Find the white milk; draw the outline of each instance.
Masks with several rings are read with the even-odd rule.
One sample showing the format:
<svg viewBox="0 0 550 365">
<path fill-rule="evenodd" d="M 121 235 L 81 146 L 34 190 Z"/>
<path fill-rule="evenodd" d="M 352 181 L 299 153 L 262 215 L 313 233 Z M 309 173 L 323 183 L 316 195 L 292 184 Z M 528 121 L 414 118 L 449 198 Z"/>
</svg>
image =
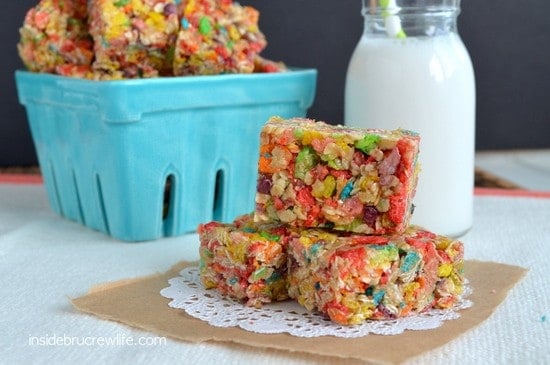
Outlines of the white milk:
<svg viewBox="0 0 550 365">
<path fill-rule="evenodd" d="M 440 234 L 458 236 L 466 232 L 472 225 L 473 202 L 475 132 L 475 86 L 473 70 L 469 55 L 460 38 L 456 33 L 441 36 L 399 39 L 383 37 L 362 37 L 351 59 L 347 76 L 345 102 L 345 120 L 347 125 L 371 128 L 393 129 L 400 128 L 413 130 L 421 134 L 420 154 L 421 173 L 414 203 L 416 207 L 412 222 Z"/>
</svg>

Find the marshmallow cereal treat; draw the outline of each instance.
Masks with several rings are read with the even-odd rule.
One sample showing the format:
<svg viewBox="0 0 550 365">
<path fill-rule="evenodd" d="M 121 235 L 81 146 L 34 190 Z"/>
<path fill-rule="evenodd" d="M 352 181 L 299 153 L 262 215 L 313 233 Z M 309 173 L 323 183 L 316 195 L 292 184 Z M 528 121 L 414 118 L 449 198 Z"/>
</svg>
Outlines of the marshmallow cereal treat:
<svg viewBox="0 0 550 365">
<path fill-rule="evenodd" d="M 198 229 L 200 241 L 200 264 L 199 268 L 201 280 L 206 289 L 216 288 L 223 295 L 245 302 L 248 306 L 261 307 L 263 303 L 285 300 L 288 296 L 286 288 L 287 266 L 287 260 L 285 242 L 287 229 L 273 225 L 255 225 L 251 214 L 238 217 L 233 224 L 226 224 L 215 222 L 200 225 Z"/>
<path fill-rule="evenodd" d="M 172 75 L 172 69 L 173 47 L 179 26 L 176 1 L 172 0 L 90 0 L 88 8 L 89 16 L 89 31 L 94 40 L 95 60 L 93 66 L 97 78 L 104 79 L 142 78 Z"/>
<path fill-rule="evenodd" d="M 403 234 L 387 235 L 365 235 L 316 229 L 289 228 L 285 225 L 256 223 L 250 214 L 239 217 L 231 224 L 212 222 L 200 225 L 198 229 L 200 244 L 200 280 L 207 289 L 216 289 L 223 295 L 242 301 L 249 306 L 260 307 L 265 303 L 291 298 L 310 311 L 319 312 L 338 324 L 349 325 L 360 324 L 367 320 L 385 320 L 416 314 L 432 308 L 444 309 L 452 307 L 458 300 L 463 290 L 463 245 L 460 241 L 436 234 L 416 226 L 409 226 Z"/>
<path fill-rule="evenodd" d="M 288 273 L 289 296 L 295 299 L 308 310 L 321 312 L 337 323 L 345 325 L 360 324 L 367 320 L 391 319 L 419 313 L 430 308 L 450 308 L 458 299 L 463 287 L 463 244 L 459 241 L 435 234 L 411 225 L 402 236 L 340 235 L 317 229 L 304 230 L 299 232 L 288 241 L 289 266 Z"/>
<path fill-rule="evenodd" d="M 259 12 L 254 7 L 240 5 L 229 0 L 42 0 L 28 12 L 20 31 L 19 54 L 26 68 L 30 71 L 97 80 L 112 80 L 174 76 L 213 75 L 232 73 L 263 73 L 288 71 L 284 63 L 269 60 L 260 56 L 268 42 L 258 26 Z"/>
<path fill-rule="evenodd" d="M 184 0 L 179 4 L 180 26 L 175 47 L 174 60 L 174 75 L 207 75 L 227 73 L 254 73 L 256 56 L 267 46 L 265 37 L 258 27 L 259 12 L 254 8 L 247 6 L 242 6 L 229 0 Z"/>
<path fill-rule="evenodd" d="M 417 163 L 420 137 L 413 132 L 402 130 L 387 131 L 362 129 L 330 125 L 326 123 L 301 118 L 285 119 L 273 116 L 261 130 L 255 217 L 256 222 L 278 222 L 294 227 L 310 228 L 315 227 L 366 234 L 390 234 L 403 232 L 407 226 L 413 210 L 412 201 L 416 188 L 419 167 Z"/>
<path fill-rule="evenodd" d="M 27 69 L 32 72 L 55 73 L 65 75 L 84 76 L 90 74 L 93 57 L 93 43 L 87 29 L 87 10 L 86 6 L 87 0 L 41 0 L 38 4 L 29 10 L 20 29 L 20 39 L 17 46 L 20 57 Z"/>
</svg>

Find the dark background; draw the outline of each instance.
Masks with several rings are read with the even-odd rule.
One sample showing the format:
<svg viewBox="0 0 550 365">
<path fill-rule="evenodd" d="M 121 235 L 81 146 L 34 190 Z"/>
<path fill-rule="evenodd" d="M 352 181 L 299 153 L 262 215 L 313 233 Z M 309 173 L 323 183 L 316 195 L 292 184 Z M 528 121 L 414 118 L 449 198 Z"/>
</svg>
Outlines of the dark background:
<svg viewBox="0 0 550 365">
<path fill-rule="evenodd" d="M 474 66 L 477 88 L 477 119 L 476 146 L 477 150 L 524 148 L 550 148 L 550 0 L 507 1 L 503 0 L 483 1 L 463 0 L 458 24 L 460 33 L 470 53 Z M 317 96 L 308 116 L 336 123 L 343 121 L 343 93 L 347 64 L 362 31 L 363 22 L 360 13 L 361 0 L 283 0 L 269 1 L 247 0 L 240 3 L 255 6 L 261 13 L 260 26 L 270 42 L 263 56 L 283 61 L 292 66 L 317 68 L 319 72 Z M 0 166 L 37 164 L 36 158 L 23 107 L 18 104 L 13 74 L 14 70 L 22 68 L 16 49 L 18 31 L 27 10 L 35 4 L 37 0 L 21 0 L 9 3 L 0 14 L 0 44 L 4 45 L 0 59 Z"/>
</svg>

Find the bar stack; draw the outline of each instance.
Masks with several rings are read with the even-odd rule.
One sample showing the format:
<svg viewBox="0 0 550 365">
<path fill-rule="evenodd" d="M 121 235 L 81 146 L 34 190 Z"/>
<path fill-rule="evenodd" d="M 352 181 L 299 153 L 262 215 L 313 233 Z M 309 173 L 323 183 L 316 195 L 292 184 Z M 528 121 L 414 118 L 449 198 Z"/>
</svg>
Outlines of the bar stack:
<svg viewBox="0 0 550 365">
<path fill-rule="evenodd" d="M 414 208 L 412 203 L 419 175 L 418 157 L 420 138 L 416 133 L 404 130 L 387 131 L 351 128 L 302 118 L 284 119 L 274 116 L 264 126 L 261 133 L 255 212 L 237 218 L 231 225 L 213 222 L 199 226 L 201 279 L 206 288 L 216 288 L 223 294 L 259 308 L 264 303 L 292 298 L 309 310 L 322 313 L 338 324 L 353 325 L 369 320 L 397 318 L 422 312 L 430 308 L 449 308 L 459 299 L 463 283 L 463 243 L 409 224 Z"/>
</svg>

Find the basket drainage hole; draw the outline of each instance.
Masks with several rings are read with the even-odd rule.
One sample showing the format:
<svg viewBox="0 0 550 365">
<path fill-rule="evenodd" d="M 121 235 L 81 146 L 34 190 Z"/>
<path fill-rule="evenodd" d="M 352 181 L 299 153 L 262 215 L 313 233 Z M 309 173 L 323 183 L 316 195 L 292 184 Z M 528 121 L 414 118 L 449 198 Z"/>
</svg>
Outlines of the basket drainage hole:
<svg viewBox="0 0 550 365">
<path fill-rule="evenodd" d="M 173 175 L 169 175 L 166 180 L 164 187 L 163 202 L 162 217 L 164 221 L 169 215 L 171 210 L 172 202 L 172 197 L 175 185 L 174 177 Z"/>
<path fill-rule="evenodd" d="M 213 207 L 213 216 L 214 220 L 219 221 L 223 220 L 224 200 L 224 170 L 220 170 L 216 173 L 215 184 L 214 196 Z"/>
</svg>

